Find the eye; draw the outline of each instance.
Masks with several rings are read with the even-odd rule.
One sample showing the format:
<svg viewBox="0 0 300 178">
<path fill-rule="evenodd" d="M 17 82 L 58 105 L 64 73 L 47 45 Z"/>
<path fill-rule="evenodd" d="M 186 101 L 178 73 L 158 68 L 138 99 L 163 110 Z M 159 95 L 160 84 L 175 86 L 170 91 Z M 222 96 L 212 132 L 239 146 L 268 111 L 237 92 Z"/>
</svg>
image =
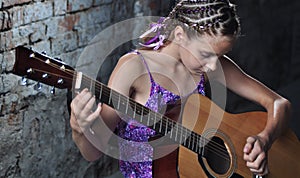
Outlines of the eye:
<svg viewBox="0 0 300 178">
<path fill-rule="evenodd" d="M 201 51 L 200 54 L 202 58 L 209 58 L 213 56 L 215 55 L 209 52 L 205 52 Z"/>
</svg>

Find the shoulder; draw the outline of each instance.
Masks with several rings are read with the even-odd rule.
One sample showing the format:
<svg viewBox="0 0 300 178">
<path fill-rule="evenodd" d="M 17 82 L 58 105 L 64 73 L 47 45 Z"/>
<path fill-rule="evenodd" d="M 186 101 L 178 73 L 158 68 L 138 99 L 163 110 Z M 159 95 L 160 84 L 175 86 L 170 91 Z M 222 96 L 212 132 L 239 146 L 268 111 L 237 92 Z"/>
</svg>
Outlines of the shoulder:
<svg viewBox="0 0 300 178">
<path fill-rule="evenodd" d="M 236 78 L 236 77 L 243 78 L 247 77 L 247 76 L 243 70 L 229 57 L 225 55 L 224 55 L 220 57 L 219 56 L 219 61 L 218 65 L 217 70 L 212 72 L 211 77 L 211 78 L 222 82 L 223 84 L 224 80 L 230 80 Z"/>
<path fill-rule="evenodd" d="M 121 73 L 119 74 L 124 74 L 128 73 L 133 74 L 139 74 L 143 72 L 144 71 L 144 67 L 143 62 L 140 55 L 134 52 L 132 52 L 124 55 L 119 59 L 117 64 L 114 69 L 112 74 Z"/>
<path fill-rule="evenodd" d="M 111 75 L 109 81 L 108 85 L 113 88 L 117 90 L 125 92 L 128 96 L 128 92 L 135 80 L 145 73 L 147 72 L 144 65 L 140 55 L 134 52 L 123 55 L 121 58 L 120 58 Z"/>
</svg>

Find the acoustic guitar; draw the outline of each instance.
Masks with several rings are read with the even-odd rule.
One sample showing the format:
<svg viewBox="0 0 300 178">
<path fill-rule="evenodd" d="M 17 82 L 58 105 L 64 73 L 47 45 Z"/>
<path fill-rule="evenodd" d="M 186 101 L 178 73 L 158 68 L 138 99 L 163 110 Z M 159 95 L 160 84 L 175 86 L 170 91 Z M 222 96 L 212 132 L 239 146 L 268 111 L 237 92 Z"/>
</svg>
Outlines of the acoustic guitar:
<svg viewBox="0 0 300 178">
<path fill-rule="evenodd" d="M 249 112 L 238 114 L 227 113 L 206 97 L 196 94 L 191 95 L 186 101 L 179 122 L 174 121 L 167 116 L 153 111 L 136 102 L 130 98 L 119 93 L 109 88 L 105 85 L 86 76 L 80 72 L 75 71 L 73 68 L 59 61 L 44 54 L 36 52 L 24 47 L 16 47 L 16 59 L 13 70 L 14 74 L 62 89 L 70 89 L 88 87 L 94 87 L 95 94 L 100 101 L 138 121 L 149 126 L 162 136 L 167 137 L 180 147 L 167 155 L 154 161 L 153 166 L 153 177 L 176 177 L 187 178 L 216 177 L 220 178 L 231 177 L 255 177 L 246 166 L 242 151 L 247 137 L 258 133 L 264 128 L 267 118 L 267 113 L 263 112 Z M 285 134 L 275 141 L 268 153 L 269 158 L 268 162 L 270 173 L 265 177 L 274 178 L 289 178 L 300 177 L 300 146 L 299 141 L 295 134 L 289 129 Z"/>
</svg>

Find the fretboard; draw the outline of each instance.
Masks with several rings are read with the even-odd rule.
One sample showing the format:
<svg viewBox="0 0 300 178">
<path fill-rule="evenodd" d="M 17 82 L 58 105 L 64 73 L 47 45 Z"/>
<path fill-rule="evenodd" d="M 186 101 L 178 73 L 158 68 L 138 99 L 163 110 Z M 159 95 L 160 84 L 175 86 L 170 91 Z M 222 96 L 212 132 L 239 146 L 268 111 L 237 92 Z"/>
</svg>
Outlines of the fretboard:
<svg viewBox="0 0 300 178">
<path fill-rule="evenodd" d="M 184 127 L 179 123 L 157 112 L 155 112 L 141 104 L 126 96 L 110 88 L 104 84 L 94 80 L 88 77 L 83 75 L 82 77 L 81 88 L 88 88 L 93 91 L 98 101 L 107 105 L 127 116 L 154 130 L 159 135 L 167 137 L 174 142 L 182 145 L 195 152 L 200 154 L 202 146 L 204 142 L 201 137 L 201 136 L 190 130 Z"/>
</svg>

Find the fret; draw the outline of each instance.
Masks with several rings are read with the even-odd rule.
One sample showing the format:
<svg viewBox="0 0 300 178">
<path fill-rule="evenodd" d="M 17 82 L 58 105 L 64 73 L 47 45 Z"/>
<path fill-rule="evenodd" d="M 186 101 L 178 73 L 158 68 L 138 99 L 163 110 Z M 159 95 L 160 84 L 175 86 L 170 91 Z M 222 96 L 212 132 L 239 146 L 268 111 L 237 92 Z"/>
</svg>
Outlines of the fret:
<svg viewBox="0 0 300 178">
<path fill-rule="evenodd" d="M 182 143 L 182 139 L 183 133 L 181 133 L 182 134 L 179 134 L 180 139 L 179 140 L 180 145 Z M 181 129 L 182 131 L 182 128 Z"/>
<path fill-rule="evenodd" d="M 120 94 L 118 94 L 118 99 L 117 108 L 119 111 L 120 107 Z"/>
<path fill-rule="evenodd" d="M 150 119 L 152 113 L 154 113 L 150 111 L 148 114 L 147 123 Z"/>
<path fill-rule="evenodd" d="M 178 124 L 174 125 L 176 126 L 175 139 L 176 143 L 177 142 L 178 130 Z"/>
<path fill-rule="evenodd" d="M 151 125 L 150 124 L 150 119 L 153 117 L 149 116 L 151 117 L 148 117 L 147 122 L 147 126 Z M 156 117 L 155 115 L 154 117 Z M 151 111 L 151 113 L 152 113 L 152 112 Z M 151 114 L 150 113 L 150 115 L 151 115 Z"/>
<path fill-rule="evenodd" d="M 199 151 L 203 151 L 203 149 L 201 149 L 205 146 L 205 142 L 203 145 L 204 138 L 202 137 L 200 137 L 200 144 L 201 150 Z"/>
<path fill-rule="evenodd" d="M 138 119 L 138 115 L 140 119 L 141 120 L 142 120 L 142 116 L 144 116 L 142 114 L 143 110 L 143 106 L 138 103 L 136 103 L 135 106 L 135 111 L 136 115 L 135 116 L 137 121 Z M 143 123 L 142 122 L 142 121 L 139 122 Z"/>
<path fill-rule="evenodd" d="M 101 83 L 100 87 L 99 98 L 101 101 L 102 95 L 103 85 Z"/>
<path fill-rule="evenodd" d="M 194 150 L 194 139 L 193 135 L 191 135 L 192 141 L 192 150 Z"/>
<path fill-rule="evenodd" d="M 136 103 L 134 103 L 134 105 L 133 116 L 131 117 L 136 118 Z"/>
<path fill-rule="evenodd" d="M 188 148 L 191 148 L 191 134 L 188 139 Z"/>
<path fill-rule="evenodd" d="M 154 118 L 154 122 L 153 126 L 154 128 L 153 129 L 155 130 L 155 127 L 157 123 L 156 119 L 157 120 L 155 116 Z"/>
<path fill-rule="evenodd" d="M 109 94 L 108 105 L 112 105 L 111 100 L 112 102 L 112 90 L 109 90 Z"/>
<path fill-rule="evenodd" d="M 172 138 L 174 129 L 172 129 L 174 128 L 170 126 L 170 130 L 171 128 L 170 133 L 170 138 Z M 173 123 L 169 124 L 172 125 L 172 124 Z M 169 127 L 169 126 L 168 125 L 168 127 Z M 168 129 L 167 128 L 167 130 L 168 130 Z"/>
<path fill-rule="evenodd" d="M 127 102 L 125 112 L 125 114 L 128 114 L 128 110 L 129 102 L 129 98 L 127 98 Z"/>
<path fill-rule="evenodd" d="M 168 119 L 166 119 L 165 134 L 166 136 L 167 134 L 167 132 L 168 128 L 167 130 L 168 124 Z"/>
<path fill-rule="evenodd" d="M 184 137 L 184 143 L 183 141 L 184 145 L 186 145 L 186 141 L 188 133 L 186 128 L 184 128 L 185 132 Z"/>
<path fill-rule="evenodd" d="M 195 141 L 196 145 L 196 147 L 195 150 L 196 148 L 195 152 L 198 153 L 199 151 L 199 141 L 196 136 L 196 143 Z"/>
<path fill-rule="evenodd" d="M 90 82 L 89 91 L 93 92 L 94 91 L 93 88 L 94 84 L 94 80 L 90 80 Z"/>
<path fill-rule="evenodd" d="M 100 100 L 101 102 L 106 104 L 109 105 L 109 100 L 108 91 L 110 94 L 110 89 L 103 85 Z"/>
<path fill-rule="evenodd" d="M 160 122 L 159 131 L 161 134 L 162 130 L 162 124 L 163 120 L 158 121 Z"/>
<path fill-rule="evenodd" d="M 144 110 L 142 107 L 142 111 L 140 115 L 140 122 L 141 124 L 143 120 Z"/>
</svg>

